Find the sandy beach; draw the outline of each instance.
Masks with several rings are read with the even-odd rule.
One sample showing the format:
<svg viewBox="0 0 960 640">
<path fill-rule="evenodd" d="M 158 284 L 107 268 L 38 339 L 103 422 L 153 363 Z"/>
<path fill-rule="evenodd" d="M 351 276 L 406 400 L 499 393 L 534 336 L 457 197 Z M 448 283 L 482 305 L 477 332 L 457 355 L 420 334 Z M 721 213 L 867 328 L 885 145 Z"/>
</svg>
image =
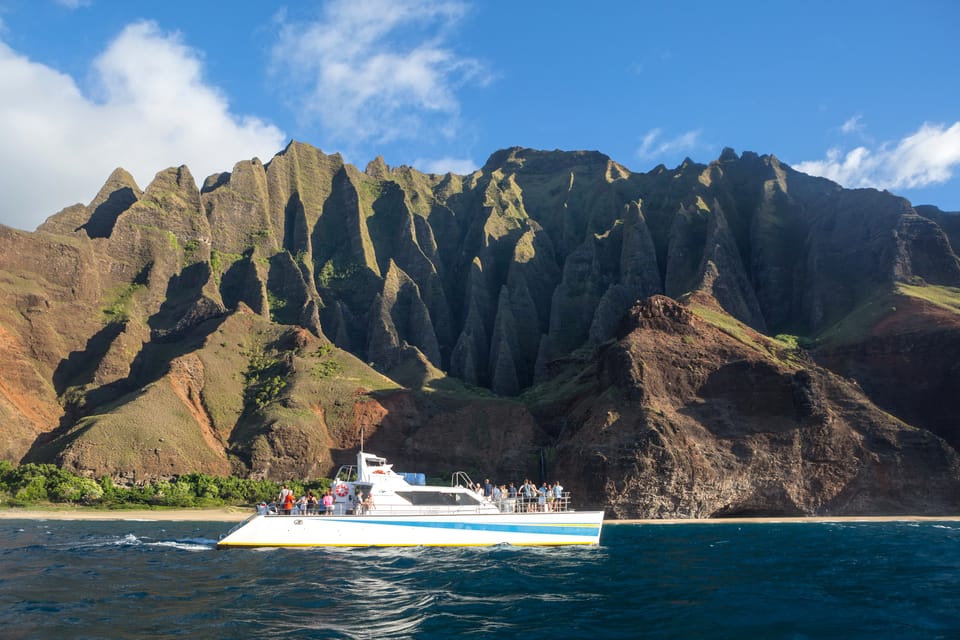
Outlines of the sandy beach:
<svg viewBox="0 0 960 640">
<path fill-rule="evenodd" d="M 240 522 L 254 512 L 252 508 L 235 507 L 180 509 L 132 509 L 112 510 L 77 507 L 36 507 L 32 508 L 0 508 L 0 519 L 95 520 Z M 698 523 L 713 524 L 835 522 L 956 521 L 960 521 L 960 515 L 932 516 L 897 515 L 893 516 L 847 516 L 734 518 L 714 519 L 653 519 L 605 520 L 605 525 L 630 524 L 661 525 Z"/>
</svg>

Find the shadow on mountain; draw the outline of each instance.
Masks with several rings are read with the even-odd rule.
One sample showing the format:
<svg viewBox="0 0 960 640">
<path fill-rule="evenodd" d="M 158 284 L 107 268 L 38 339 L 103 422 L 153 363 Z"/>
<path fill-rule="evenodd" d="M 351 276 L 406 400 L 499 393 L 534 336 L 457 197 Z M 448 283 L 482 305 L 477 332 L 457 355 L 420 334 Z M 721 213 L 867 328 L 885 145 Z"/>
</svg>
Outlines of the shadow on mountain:
<svg viewBox="0 0 960 640">
<path fill-rule="evenodd" d="M 91 383 L 93 379 L 96 368 L 100 362 L 105 356 L 114 340 L 122 333 L 126 326 L 126 322 L 114 322 L 105 326 L 88 340 L 83 350 L 71 352 L 66 359 L 61 360 L 53 374 L 52 381 L 57 394 L 61 396 L 68 387 Z"/>
<path fill-rule="evenodd" d="M 222 306 L 204 296 L 203 288 L 211 276 L 210 264 L 206 262 L 197 262 L 183 269 L 182 273 L 172 276 L 169 280 L 163 303 L 157 313 L 150 317 L 147 323 L 151 330 L 152 340 L 167 342 L 178 339 L 185 335 L 198 325 L 214 317 L 223 315 L 224 311 Z"/>
<path fill-rule="evenodd" d="M 115 223 L 119 216 L 137 201 L 137 197 L 133 189 L 129 187 L 123 187 L 111 193 L 109 197 L 95 209 L 86 223 L 79 228 L 85 231 L 90 238 L 108 238 L 112 233 Z"/>
</svg>

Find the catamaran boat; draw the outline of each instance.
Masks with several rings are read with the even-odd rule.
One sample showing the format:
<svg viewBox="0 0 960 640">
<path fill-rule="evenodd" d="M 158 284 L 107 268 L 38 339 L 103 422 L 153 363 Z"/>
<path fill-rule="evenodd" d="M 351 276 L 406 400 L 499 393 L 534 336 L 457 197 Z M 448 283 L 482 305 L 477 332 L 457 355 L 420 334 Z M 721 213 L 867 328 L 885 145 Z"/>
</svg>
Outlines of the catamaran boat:
<svg viewBox="0 0 960 640">
<path fill-rule="evenodd" d="M 569 494 L 541 504 L 539 500 L 505 499 L 495 502 L 478 493 L 464 472 L 456 472 L 449 487 L 425 485 L 423 474 L 396 473 L 384 457 L 360 451 L 355 465 L 342 466 L 333 479 L 334 505 L 323 514 L 279 513 L 261 504 L 257 512 L 238 525 L 218 542 L 218 548 L 247 547 L 345 546 L 350 547 L 385 546 L 485 546 L 503 544 L 527 546 L 540 545 L 598 545 L 601 532 L 604 511 L 576 511 L 569 508 Z"/>
</svg>

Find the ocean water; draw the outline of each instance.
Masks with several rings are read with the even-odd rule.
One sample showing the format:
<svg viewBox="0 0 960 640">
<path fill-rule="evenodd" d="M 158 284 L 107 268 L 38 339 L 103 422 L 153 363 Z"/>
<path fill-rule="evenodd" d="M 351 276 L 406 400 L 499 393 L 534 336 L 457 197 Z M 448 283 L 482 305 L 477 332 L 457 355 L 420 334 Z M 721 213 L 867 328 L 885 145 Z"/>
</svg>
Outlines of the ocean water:
<svg viewBox="0 0 960 640">
<path fill-rule="evenodd" d="M 0 638 L 466 638 L 582 639 L 631 638 L 897 638 L 960 638 L 960 522 L 606 525 L 599 547 L 215 550 L 215 541 L 232 526 L 220 523 L 0 520 Z"/>
</svg>

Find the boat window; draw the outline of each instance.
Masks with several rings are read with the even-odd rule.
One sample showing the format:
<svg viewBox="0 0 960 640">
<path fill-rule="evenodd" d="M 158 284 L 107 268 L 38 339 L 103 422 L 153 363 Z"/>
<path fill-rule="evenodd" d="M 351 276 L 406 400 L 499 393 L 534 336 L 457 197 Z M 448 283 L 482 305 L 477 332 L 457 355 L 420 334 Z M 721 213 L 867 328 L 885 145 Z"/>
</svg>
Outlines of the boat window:
<svg viewBox="0 0 960 640">
<path fill-rule="evenodd" d="M 421 506 L 451 506 L 474 505 L 480 504 L 479 500 L 467 494 L 448 491 L 397 491 L 396 494 L 406 500 L 412 505 Z"/>
</svg>

